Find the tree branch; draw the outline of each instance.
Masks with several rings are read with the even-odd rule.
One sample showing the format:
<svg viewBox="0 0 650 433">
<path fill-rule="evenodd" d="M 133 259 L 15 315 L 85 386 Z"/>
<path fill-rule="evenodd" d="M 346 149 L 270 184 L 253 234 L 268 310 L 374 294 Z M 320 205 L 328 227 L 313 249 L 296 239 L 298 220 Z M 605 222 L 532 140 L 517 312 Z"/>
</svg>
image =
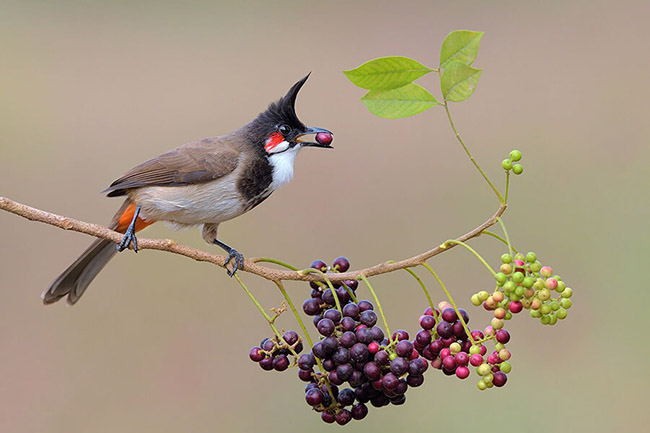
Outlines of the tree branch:
<svg viewBox="0 0 650 433">
<path fill-rule="evenodd" d="M 0 197 L 0 209 L 23 217 L 30 220 L 44 223 L 67 230 L 79 232 L 118 243 L 122 240 L 123 234 L 114 231 L 100 225 L 85 222 L 43 211 L 14 201 L 4 197 Z M 444 244 L 410 258 L 395 262 L 385 262 L 367 268 L 341 273 L 328 274 L 328 278 L 333 282 L 339 282 L 343 280 L 355 280 L 361 275 L 368 277 L 388 273 L 409 267 L 414 267 L 420 265 L 431 258 L 454 247 L 454 244 Z M 185 256 L 201 262 L 207 262 L 224 267 L 225 257 L 180 244 L 173 240 L 161 240 L 138 238 L 138 249 L 149 249 L 169 252 Z M 307 281 L 317 281 L 322 280 L 317 274 L 305 274 L 295 271 L 277 269 L 261 265 L 256 262 L 260 259 L 245 259 L 244 266 L 240 271 L 248 272 L 272 281 L 292 280 Z M 477 227 L 455 240 L 463 242 L 478 236 L 484 231 L 496 223 L 498 218 L 505 212 L 507 205 L 503 203 L 493 216 Z"/>
</svg>

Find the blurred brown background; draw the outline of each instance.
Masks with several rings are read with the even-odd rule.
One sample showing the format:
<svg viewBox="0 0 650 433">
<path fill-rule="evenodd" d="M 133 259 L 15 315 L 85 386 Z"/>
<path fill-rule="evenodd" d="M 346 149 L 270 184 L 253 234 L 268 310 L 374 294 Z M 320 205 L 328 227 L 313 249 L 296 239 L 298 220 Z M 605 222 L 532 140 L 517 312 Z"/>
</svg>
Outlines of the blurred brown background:
<svg viewBox="0 0 650 433">
<path fill-rule="evenodd" d="M 354 267 L 407 257 L 480 224 L 498 205 L 453 138 L 441 109 L 393 122 L 373 117 L 358 99 L 363 94 L 340 73 L 374 57 L 405 54 L 435 68 L 442 38 L 454 28 L 486 31 L 475 66 L 485 69 L 475 95 L 468 102 L 452 106 L 456 123 L 478 160 L 499 185 L 504 184 L 499 163 L 513 147 L 524 152 L 525 175 L 514 179 L 506 221 L 515 245 L 554 267 L 576 292 L 568 320 L 547 328 L 523 316 L 510 322 L 514 368 L 506 388 L 479 393 L 474 376 L 464 382 L 429 371 L 424 387 L 410 390 L 406 406 L 372 410 L 367 420 L 347 425 L 347 431 L 419 430 L 565 432 L 641 431 L 648 421 L 649 387 L 647 331 L 649 215 L 648 28 L 649 2 L 450 2 L 160 2 L 0 1 L 0 194 L 33 206 L 91 222 L 106 223 L 120 203 L 98 193 L 130 167 L 184 142 L 228 132 L 247 122 L 309 71 L 314 72 L 298 99 L 297 110 L 303 122 L 335 131 L 335 151 L 306 150 L 298 157 L 294 181 L 253 212 L 221 227 L 221 237 L 248 256 L 272 256 L 303 267 L 315 259 L 349 255 Z M 295 372 L 266 373 L 247 359 L 248 349 L 270 333 L 254 306 L 223 270 L 169 254 L 149 251 L 120 254 L 97 279 L 77 307 L 41 306 L 39 294 L 92 240 L 87 237 L 0 213 L 0 432 L 330 431 L 307 406 Z M 374 279 L 392 327 L 414 330 L 426 300 L 407 274 L 397 274 Z M 471 293 L 491 286 L 491 278 L 467 252 L 457 249 L 432 262 L 461 302 L 468 305 Z M 178 232 L 155 226 L 144 236 L 170 238 L 208 250 L 197 230 Z M 279 296 L 266 281 L 243 275 L 267 307 L 280 305 Z M 473 242 L 496 266 L 503 249 L 489 238 Z M 297 304 L 309 293 L 304 283 L 288 285 Z M 490 314 L 471 308 L 473 326 L 486 326 Z M 438 80 L 431 74 L 418 82 L 435 91 Z M 279 322 L 284 329 L 297 328 L 289 314 Z M 439 301 L 441 292 L 428 280 Z"/>
</svg>

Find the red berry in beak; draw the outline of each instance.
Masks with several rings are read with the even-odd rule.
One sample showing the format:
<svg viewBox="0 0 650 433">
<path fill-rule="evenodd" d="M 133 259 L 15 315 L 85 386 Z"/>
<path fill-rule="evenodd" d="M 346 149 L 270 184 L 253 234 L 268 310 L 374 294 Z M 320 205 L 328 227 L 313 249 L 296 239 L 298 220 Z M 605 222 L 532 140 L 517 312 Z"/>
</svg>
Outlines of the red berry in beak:
<svg viewBox="0 0 650 433">
<path fill-rule="evenodd" d="M 326 145 L 331 145 L 329 144 L 333 141 L 333 137 L 332 134 L 325 132 L 321 132 L 317 134 L 316 135 L 316 140 L 319 144 Z"/>
</svg>

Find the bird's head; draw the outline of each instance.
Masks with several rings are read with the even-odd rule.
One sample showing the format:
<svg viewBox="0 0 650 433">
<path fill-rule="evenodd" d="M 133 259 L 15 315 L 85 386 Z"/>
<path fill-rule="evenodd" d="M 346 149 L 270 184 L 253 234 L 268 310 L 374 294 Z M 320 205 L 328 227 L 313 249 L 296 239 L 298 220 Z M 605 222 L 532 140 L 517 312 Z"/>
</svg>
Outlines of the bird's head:
<svg viewBox="0 0 650 433">
<path fill-rule="evenodd" d="M 308 74 L 291 87 L 285 96 L 274 102 L 251 123 L 251 131 L 256 142 L 261 142 L 265 153 L 270 156 L 291 150 L 295 152 L 302 147 L 311 147 L 332 148 L 333 133 L 325 129 L 305 126 L 298 118 L 295 112 L 295 102 L 297 94 L 308 78 Z"/>
</svg>

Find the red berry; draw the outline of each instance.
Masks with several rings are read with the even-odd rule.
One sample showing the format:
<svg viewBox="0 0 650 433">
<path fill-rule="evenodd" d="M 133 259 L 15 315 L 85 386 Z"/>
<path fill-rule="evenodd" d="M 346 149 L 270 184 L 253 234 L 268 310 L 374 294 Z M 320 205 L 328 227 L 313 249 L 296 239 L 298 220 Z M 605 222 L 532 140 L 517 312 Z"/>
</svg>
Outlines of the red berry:
<svg viewBox="0 0 650 433">
<path fill-rule="evenodd" d="M 496 339 L 499 343 L 506 344 L 510 339 L 510 335 L 508 331 L 504 329 L 503 329 L 496 331 Z"/>
<path fill-rule="evenodd" d="M 493 382 L 493 383 L 496 387 L 500 387 L 504 386 L 507 381 L 507 375 L 500 371 L 494 373 Z"/>
<path fill-rule="evenodd" d="M 456 370 L 456 376 L 460 379 L 464 379 L 468 377 L 470 373 L 470 371 L 467 367 L 463 366 L 459 366 Z"/>
<path fill-rule="evenodd" d="M 333 140 L 333 135 L 327 132 L 318 132 L 315 137 L 317 142 L 324 145 L 330 145 Z"/>
<path fill-rule="evenodd" d="M 519 301 L 511 301 L 509 304 L 509 309 L 511 313 L 515 314 L 521 312 L 521 311 L 523 307 L 522 303 Z"/>
<path fill-rule="evenodd" d="M 371 354 L 375 354 L 379 351 L 380 347 L 378 343 L 374 341 L 368 345 L 368 349 Z"/>
<path fill-rule="evenodd" d="M 472 366 L 477 367 L 482 364 L 484 360 L 482 356 L 479 354 L 474 354 L 470 356 L 469 361 Z"/>
</svg>

